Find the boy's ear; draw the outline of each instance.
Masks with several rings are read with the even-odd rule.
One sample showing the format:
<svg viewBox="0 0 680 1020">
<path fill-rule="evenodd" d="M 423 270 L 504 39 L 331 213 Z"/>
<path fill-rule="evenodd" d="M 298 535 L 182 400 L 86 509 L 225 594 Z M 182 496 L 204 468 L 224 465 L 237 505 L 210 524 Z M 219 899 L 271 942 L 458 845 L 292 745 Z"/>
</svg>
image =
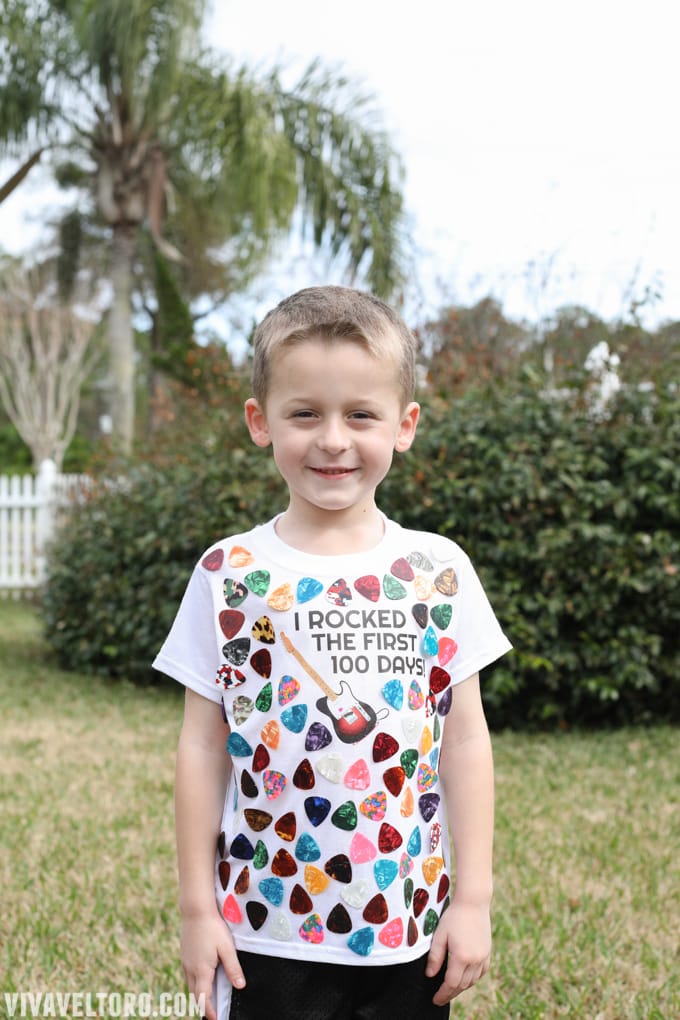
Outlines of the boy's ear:
<svg viewBox="0 0 680 1020">
<path fill-rule="evenodd" d="M 251 397 L 245 403 L 245 419 L 252 440 L 258 447 L 265 447 L 270 444 L 271 439 L 265 415 L 259 403 L 256 399 Z"/>
<path fill-rule="evenodd" d="M 412 444 L 415 436 L 420 413 L 420 405 L 415 402 L 410 402 L 404 412 L 401 419 L 394 447 L 397 452 L 404 452 L 408 450 Z"/>
</svg>

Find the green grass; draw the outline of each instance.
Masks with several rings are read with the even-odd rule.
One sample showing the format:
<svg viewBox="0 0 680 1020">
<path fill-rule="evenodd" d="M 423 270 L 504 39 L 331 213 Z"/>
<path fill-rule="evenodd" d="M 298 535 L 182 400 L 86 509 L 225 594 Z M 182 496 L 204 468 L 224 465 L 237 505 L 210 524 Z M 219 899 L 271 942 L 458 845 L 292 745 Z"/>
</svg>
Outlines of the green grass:
<svg viewBox="0 0 680 1020">
<path fill-rule="evenodd" d="M 0 600 L 0 991 L 176 992 L 184 988 L 179 962 L 172 801 L 174 754 L 182 710 L 181 692 L 173 687 L 145 688 L 55 670 L 42 642 L 38 619 L 27 606 Z M 572 1017 L 594 1020 L 670 1020 L 680 1017 L 680 959 L 677 952 L 680 909 L 680 760 L 677 729 L 659 727 L 592 734 L 496 734 L 497 803 L 495 947 L 491 974 L 452 1005 L 451 1017 L 496 1020 Z"/>
</svg>

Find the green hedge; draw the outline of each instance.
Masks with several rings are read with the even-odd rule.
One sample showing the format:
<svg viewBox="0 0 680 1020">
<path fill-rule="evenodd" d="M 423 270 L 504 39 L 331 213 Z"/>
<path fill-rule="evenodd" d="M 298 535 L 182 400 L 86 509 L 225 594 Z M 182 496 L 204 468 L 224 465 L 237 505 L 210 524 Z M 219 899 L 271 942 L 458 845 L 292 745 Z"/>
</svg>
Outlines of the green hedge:
<svg viewBox="0 0 680 1020">
<path fill-rule="evenodd" d="M 427 412 L 416 447 L 395 469 L 383 487 L 384 498 L 402 524 L 440 530 L 466 547 L 516 650 L 485 675 L 484 696 L 493 725 L 624 723 L 680 716 L 680 399 L 672 394 L 621 397 L 608 420 L 595 421 L 580 401 L 541 398 L 528 388 L 469 397 L 456 405 Z"/>
<path fill-rule="evenodd" d="M 380 505 L 404 525 L 439 531 L 462 543 L 476 564 L 494 606 L 516 649 L 485 674 L 484 697 L 492 726 L 600 724 L 680 718 L 680 576 L 680 401 L 677 396 L 645 394 L 619 401 L 610 419 L 595 422 L 578 402 L 543 398 L 527 383 L 518 389 L 470 395 L 452 405 L 434 402 L 426 408 L 414 450 L 395 459 L 394 469 L 381 488 Z M 131 470 L 124 485 L 98 488 L 85 506 L 74 513 L 54 548 L 43 604 L 47 638 L 63 666 L 145 681 L 150 679 L 149 661 L 167 632 L 191 568 L 203 549 L 218 537 L 266 519 L 284 505 L 284 491 L 266 452 L 238 447 L 200 463 Z"/>
</svg>

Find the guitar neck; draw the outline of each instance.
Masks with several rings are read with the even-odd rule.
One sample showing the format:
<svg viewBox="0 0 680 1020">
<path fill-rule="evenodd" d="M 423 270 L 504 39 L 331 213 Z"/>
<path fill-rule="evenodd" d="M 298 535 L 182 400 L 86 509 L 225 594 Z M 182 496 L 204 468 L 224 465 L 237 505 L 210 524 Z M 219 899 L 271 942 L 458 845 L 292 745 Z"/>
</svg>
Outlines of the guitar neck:
<svg viewBox="0 0 680 1020">
<path fill-rule="evenodd" d="M 331 700 L 335 700 L 338 696 L 321 677 L 318 673 L 304 658 L 294 646 L 288 637 L 282 632 L 279 633 L 287 651 L 292 654 L 308 675 L 322 690 L 327 697 Z"/>
</svg>

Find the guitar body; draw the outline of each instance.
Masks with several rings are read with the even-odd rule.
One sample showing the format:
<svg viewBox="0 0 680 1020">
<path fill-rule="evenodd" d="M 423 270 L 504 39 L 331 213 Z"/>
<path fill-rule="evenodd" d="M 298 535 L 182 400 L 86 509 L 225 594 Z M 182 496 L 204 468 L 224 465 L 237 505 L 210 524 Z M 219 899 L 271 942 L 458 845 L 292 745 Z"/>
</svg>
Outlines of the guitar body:
<svg viewBox="0 0 680 1020">
<path fill-rule="evenodd" d="M 326 697 L 320 698 L 315 705 L 319 710 L 330 718 L 338 738 L 345 743 L 354 743 L 362 739 L 374 729 L 377 721 L 377 715 L 370 705 L 358 700 L 347 683 L 340 681 L 341 692 L 332 699 Z"/>
</svg>

